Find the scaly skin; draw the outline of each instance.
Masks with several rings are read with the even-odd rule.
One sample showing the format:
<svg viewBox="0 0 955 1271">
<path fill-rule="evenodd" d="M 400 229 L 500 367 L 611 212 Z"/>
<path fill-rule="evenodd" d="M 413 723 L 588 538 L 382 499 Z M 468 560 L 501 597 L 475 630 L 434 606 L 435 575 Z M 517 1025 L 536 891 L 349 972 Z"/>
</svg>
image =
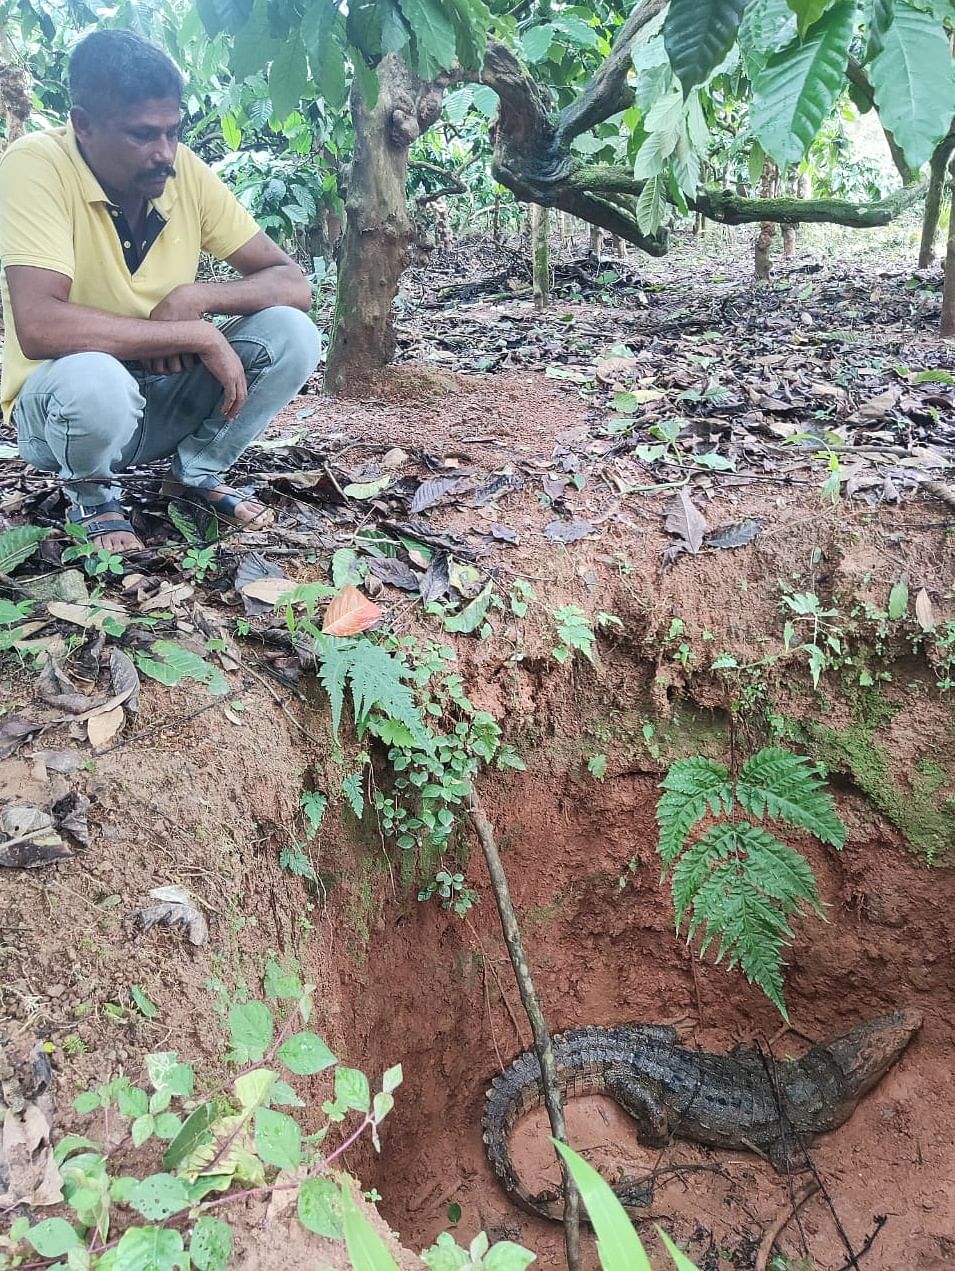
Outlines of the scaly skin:
<svg viewBox="0 0 955 1271">
<path fill-rule="evenodd" d="M 751 1149 L 767 1157 L 778 1170 L 806 1168 L 805 1149 L 816 1135 L 835 1129 L 849 1118 L 859 1101 L 895 1063 L 921 1026 L 921 1016 L 915 1011 L 900 1011 L 863 1024 L 840 1036 L 814 1046 L 799 1060 L 776 1063 L 756 1050 L 739 1049 L 724 1056 L 683 1048 L 673 1028 L 632 1024 L 612 1028 L 590 1027 L 569 1031 L 553 1039 L 558 1080 L 564 1100 L 589 1093 L 610 1095 L 635 1119 L 639 1141 L 650 1147 L 662 1147 L 674 1137 L 724 1149 Z M 517 1119 L 543 1102 L 537 1054 L 529 1050 L 518 1057 L 488 1088 L 482 1126 L 489 1159 L 508 1194 L 528 1212 L 561 1222 L 564 1207 L 559 1194 L 532 1195 L 522 1184 L 509 1156 L 508 1137 Z M 633 1217 L 648 1202 L 646 1188 L 627 1183 L 614 1189 Z"/>
</svg>

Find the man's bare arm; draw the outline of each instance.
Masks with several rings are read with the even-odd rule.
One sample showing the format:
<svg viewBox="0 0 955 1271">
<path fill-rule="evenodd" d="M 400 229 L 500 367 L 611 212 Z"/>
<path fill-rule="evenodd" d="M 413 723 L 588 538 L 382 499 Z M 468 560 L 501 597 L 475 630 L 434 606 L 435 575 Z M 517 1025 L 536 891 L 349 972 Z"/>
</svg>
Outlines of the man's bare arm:
<svg viewBox="0 0 955 1271">
<path fill-rule="evenodd" d="M 230 315 L 251 314 L 272 306 L 288 306 L 308 312 L 312 302 L 311 289 L 300 267 L 261 231 L 228 259 L 227 263 L 243 276 L 238 280 L 222 282 L 198 282 L 177 287 L 152 311 L 151 318 L 155 321 L 172 322 L 195 319 L 207 314 Z"/>
<path fill-rule="evenodd" d="M 53 359 L 81 352 L 105 352 L 122 361 L 146 361 L 183 353 L 195 353 L 224 389 L 223 414 L 232 419 L 248 395 L 243 365 L 221 332 L 211 324 L 198 319 L 159 323 L 146 319 L 129 318 L 68 301 L 72 280 L 65 274 L 37 267 L 12 265 L 5 268 L 15 329 L 23 354 L 31 360 Z"/>
</svg>

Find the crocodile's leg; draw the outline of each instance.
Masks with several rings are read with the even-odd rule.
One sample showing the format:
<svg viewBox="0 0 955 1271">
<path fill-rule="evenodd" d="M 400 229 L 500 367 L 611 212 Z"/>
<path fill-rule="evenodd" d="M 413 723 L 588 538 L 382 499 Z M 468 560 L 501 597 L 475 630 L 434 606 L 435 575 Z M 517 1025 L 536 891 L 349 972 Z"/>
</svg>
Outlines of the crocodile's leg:
<svg viewBox="0 0 955 1271">
<path fill-rule="evenodd" d="M 605 1089 L 636 1122 L 639 1142 L 650 1147 L 663 1147 L 669 1142 L 671 1135 L 669 1112 L 651 1086 L 631 1069 L 621 1065 L 608 1068 L 605 1077 Z"/>
</svg>

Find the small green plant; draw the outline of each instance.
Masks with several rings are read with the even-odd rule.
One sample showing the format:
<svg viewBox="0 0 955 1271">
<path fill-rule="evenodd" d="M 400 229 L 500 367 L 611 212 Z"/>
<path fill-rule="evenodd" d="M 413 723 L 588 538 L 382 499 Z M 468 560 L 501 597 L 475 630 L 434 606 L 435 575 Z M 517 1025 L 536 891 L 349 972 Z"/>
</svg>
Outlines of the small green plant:
<svg viewBox="0 0 955 1271">
<path fill-rule="evenodd" d="M 124 572 L 122 556 L 91 543 L 87 527 L 79 523 L 67 522 L 64 526 L 64 532 L 73 540 L 73 544 L 63 551 L 61 559 L 64 564 L 77 560 L 82 560 L 85 572 L 92 577 L 97 577 L 107 574 L 122 576 Z"/>
<path fill-rule="evenodd" d="M 844 846 L 846 831 L 818 772 L 806 759 L 776 747 L 767 747 L 750 757 L 734 780 L 727 767 L 699 755 L 673 762 L 661 787 L 664 792 L 657 806 L 658 850 L 664 862 L 664 874 L 670 874 L 677 929 L 688 916 L 687 940 L 701 932 L 700 956 L 718 938 L 717 962 L 726 957 L 729 970 L 738 964 L 749 981 L 758 985 L 787 1019 L 783 995 L 782 952 L 793 936 L 789 919 L 809 909 L 823 914 L 812 869 L 803 856 L 756 822 L 768 819 L 796 826 L 839 850 Z M 692 832 L 709 813 L 717 820 L 688 846 Z"/>
<path fill-rule="evenodd" d="M 279 867 L 294 875 L 303 878 L 317 888 L 319 880 L 313 864 L 306 848 L 303 844 L 296 843 L 285 846 L 279 852 Z"/>
<path fill-rule="evenodd" d="M 216 544 L 205 547 L 190 546 L 183 557 L 182 564 L 183 570 L 194 578 L 197 582 L 202 583 L 214 568 L 218 548 Z"/>
<path fill-rule="evenodd" d="M 315 838 L 322 822 L 328 805 L 328 799 L 323 793 L 316 791 L 304 791 L 300 797 L 300 803 L 305 821 L 307 838 L 311 840 Z"/>
<path fill-rule="evenodd" d="M 838 610 L 824 608 L 817 595 L 812 592 L 784 594 L 780 604 L 794 616 L 786 620 L 784 627 L 784 645 L 787 652 L 798 651 L 806 654 L 814 687 L 818 687 L 822 671 L 836 664 L 843 654 L 843 631 Z M 796 637 L 801 636 L 807 627 L 811 628 L 806 639 Z"/>
<path fill-rule="evenodd" d="M 560 606 L 552 612 L 556 625 L 558 643 L 552 647 L 551 652 L 555 659 L 562 664 L 568 660 L 574 652 L 578 652 L 594 664 L 595 632 L 584 611 L 577 605 Z"/>
<path fill-rule="evenodd" d="M 205 1271 L 224 1271 L 230 1262 L 233 1240 L 227 1217 L 230 1205 L 249 1196 L 292 1191 L 296 1197 L 298 1219 L 307 1230 L 331 1239 L 344 1239 L 350 1251 L 360 1236 L 350 1185 L 330 1172 L 338 1158 L 367 1132 L 377 1149 L 379 1127 L 394 1105 L 394 1092 L 402 1080 L 400 1064 L 385 1072 L 380 1090 L 373 1095 L 366 1074 L 340 1064 L 320 1036 L 308 1029 L 312 987 L 302 985 L 296 974 L 272 976 L 273 1001 L 294 998 L 294 1005 L 281 1027 L 266 1001 L 231 1001 L 226 1010 L 232 1049 L 226 1059 L 238 1068 L 232 1079 L 205 1097 L 196 1097 L 194 1068 L 170 1051 L 146 1056 L 146 1083 L 134 1086 L 128 1077 L 114 1078 L 76 1097 L 75 1110 L 125 1127 L 125 1136 L 111 1134 L 108 1143 L 74 1133 L 63 1136 L 55 1147 L 68 1215 L 33 1223 L 26 1217 L 16 1219 L 0 1242 L 0 1266 L 54 1265 L 93 1271 L 170 1271 L 190 1265 Z M 304 1107 L 290 1080 L 332 1072 L 333 1095 L 322 1104 L 325 1124 L 305 1135 L 298 1120 L 279 1109 Z M 118 1148 L 129 1142 L 151 1154 L 157 1170 L 139 1176 L 121 1172 Z M 327 1135 L 349 1118 L 353 1123 L 333 1150 L 327 1150 Z"/>
<path fill-rule="evenodd" d="M 607 772 L 607 754 L 595 753 L 588 758 L 587 765 L 588 772 L 597 780 L 602 782 L 606 778 Z"/>
<path fill-rule="evenodd" d="M 466 885 L 464 875 L 458 872 L 452 874 L 445 869 L 437 872 L 433 880 L 418 892 L 418 901 L 426 902 L 437 895 L 443 909 L 451 909 L 459 916 L 463 917 L 478 901 L 477 891 Z"/>
</svg>

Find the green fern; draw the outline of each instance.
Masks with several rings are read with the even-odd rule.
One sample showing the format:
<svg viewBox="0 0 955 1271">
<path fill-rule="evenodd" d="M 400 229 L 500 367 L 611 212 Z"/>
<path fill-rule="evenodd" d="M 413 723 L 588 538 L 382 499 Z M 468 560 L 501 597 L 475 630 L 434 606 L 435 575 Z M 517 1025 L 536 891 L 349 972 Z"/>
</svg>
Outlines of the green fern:
<svg viewBox="0 0 955 1271">
<path fill-rule="evenodd" d="M 339 733 L 346 691 L 350 689 L 355 719 L 360 733 L 364 731 L 374 710 L 405 726 L 417 745 L 426 750 L 431 750 L 431 740 L 406 679 L 412 674 L 405 663 L 370 640 L 321 636 L 315 640 L 316 655 L 320 662 L 319 677 L 329 696 L 334 735 Z"/>
<path fill-rule="evenodd" d="M 844 845 L 846 831 L 823 784 L 822 776 L 806 759 L 770 746 L 748 760 L 734 783 L 726 767 L 699 756 L 674 762 L 662 784 L 663 794 L 658 804 L 659 852 L 664 862 L 664 874 L 670 873 L 677 929 L 687 920 L 687 941 L 700 934 L 700 957 L 717 941 L 716 962 L 725 960 L 728 970 L 738 966 L 750 982 L 759 986 L 787 1019 L 783 992 L 783 953 L 794 934 L 789 920 L 811 911 L 823 915 L 814 875 L 805 858 L 762 826 L 738 819 L 737 806 L 753 818 L 778 820 L 805 830 L 838 849 Z M 689 835 L 708 813 L 719 819 L 687 847 Z"/>
</svg>

